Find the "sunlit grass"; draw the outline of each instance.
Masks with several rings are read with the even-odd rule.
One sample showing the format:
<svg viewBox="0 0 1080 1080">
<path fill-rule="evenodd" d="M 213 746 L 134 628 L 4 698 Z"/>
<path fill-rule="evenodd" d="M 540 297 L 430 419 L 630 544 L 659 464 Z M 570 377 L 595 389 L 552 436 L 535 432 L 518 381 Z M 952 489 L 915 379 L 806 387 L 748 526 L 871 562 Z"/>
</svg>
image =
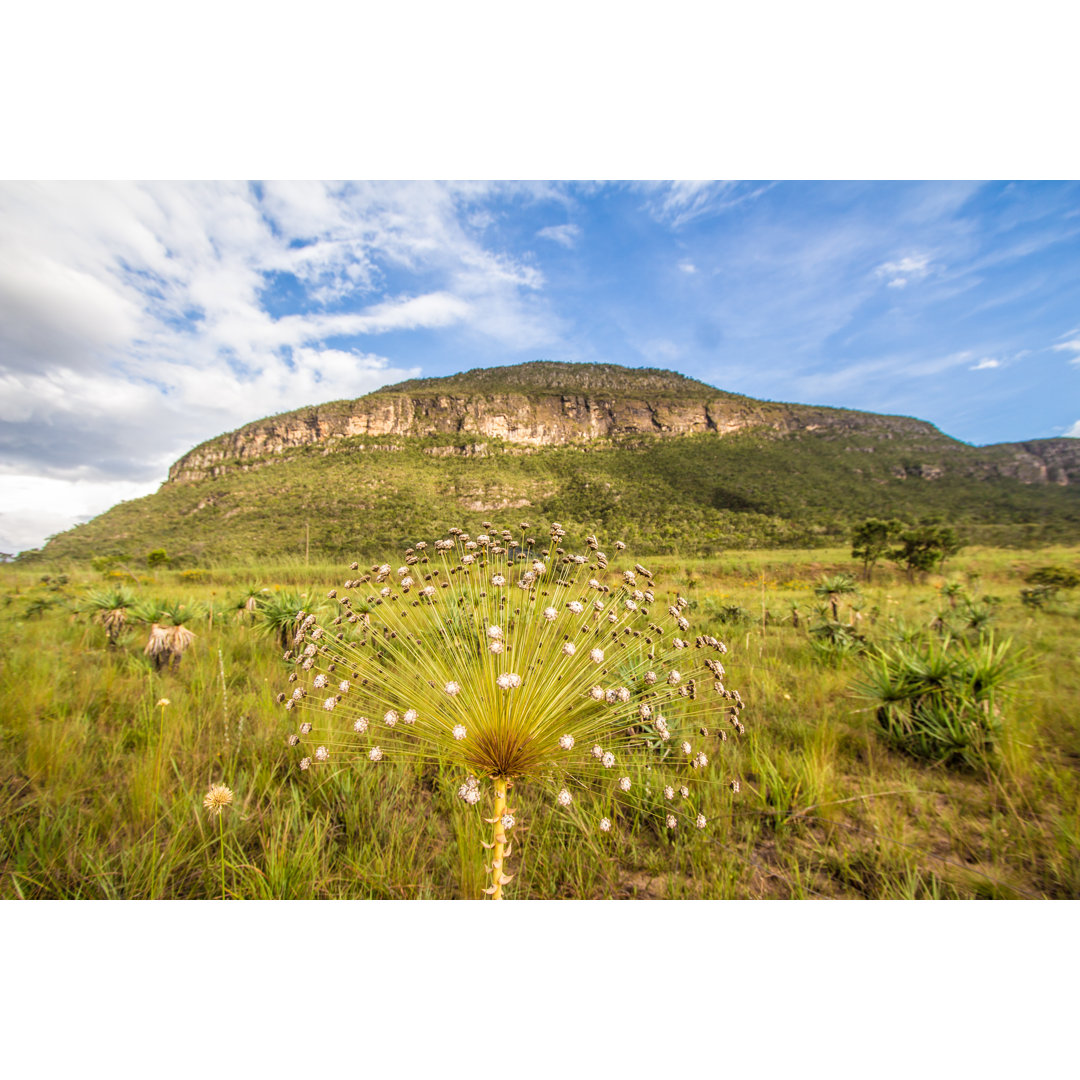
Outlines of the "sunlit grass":
<svg viewBox="0 0 1080 1080">
<path fill-rule="evenodd" d="M 78 598 L 102 586 L 102 576 L 69 568 L 69 583 L 55 592 L 24 568 L 5 568 L 0 582 L 0 891 L 3 897 L 210 898 L 221 895 L 221 846 L 228 897 L 475 897 L 484 875 L 476 867 L 477 823 L 456 798 L 450 773 L 392 761 L 376 773 L 347 768 L 309 783 L 298 775 L 285 740 L 293 725 L 272 700 L 285 671 L 279 649 L 234 612 L 244 586 L 301 590 L 338 581 L 341 567 L 295 567 L 277 579 L 269 568 L 222 568 L 197 585 L 167 570 L 128 586 L 141 599 L 200 602 L 208 609 L 178 670 L 157 672 L 142 652 L 146 631 L 127 624 L 110 647 L 106 628 L 71 610 Z M 539 812 L 542 793 L 523 788 L 515 897 L 870 897 L 1080 896 L 1080 675 L 1077 602 L 1034 613 L 1018 600 L 1024 574 L 1043 564 L 1078 565 L 1076 549 L 1030 552 L 983 549 L 963 552 L 947 575 L 976 596 L 1000 596 L 990 629 L 1027 647 L 1034 668 L 1003 711 L 1000 747 L 980 768 L 953 769 L 916 760 L 887 744 L 870 708 L 851 691 L 863 668 L 856 657 L 823 667 L 810 646 L 805 627 L 790 624 L 790 601 L 810 610 L 819 577 L 852 567 L 844 551 L 731 553 L 715 560 L 657 559 L 654 570 L 680 579 L 690 600 L 737 604 L 758 617 L 735 628 L 694 618 L 694 628 L 726 639 L 746 708 L 747 739 L 724 760 L 741 792 L 719 785 L 706 799 L 709 833 L 667 837 L 631 804 L 621 808 L 620 829 L 600 838 L 570 817 Z M 937 579 L 912 587 L 880 568 L 872 584 L 862 583 L 862 631 L 872 641 L 887 642 L 902 622 L 922 634 L 939 612 L 951 610 Z M 212 782 L 229 785 L 236 799 L 219 823 L 207 819 L 201 803 Z M 43 595 L 69 603 L 26 615 L 30 600 Z M 645 800 L 648 778 L 635 776 L 634 789 Z M 168 697 L 163 724 L 155 702 Z M 761 626 L 762 594 L 771 619 Z"/>
</svg>

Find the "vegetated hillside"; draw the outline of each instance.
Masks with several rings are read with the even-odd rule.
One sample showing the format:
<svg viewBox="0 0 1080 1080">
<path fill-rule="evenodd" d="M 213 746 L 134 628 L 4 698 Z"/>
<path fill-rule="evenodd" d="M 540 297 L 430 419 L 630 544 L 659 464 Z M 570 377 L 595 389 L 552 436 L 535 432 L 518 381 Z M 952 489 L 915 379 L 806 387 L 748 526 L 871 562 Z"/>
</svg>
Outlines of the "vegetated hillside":
<svg viewBox="0 0 1080 1080">
<path fill-rule="evenodd" d="M 730 547 L 813 546 L 844 541 L 851 523 L 873 514 L 913 521 L 936 516 L 960 525 L 970 540 L 1021 544 L 1076 539 L 1080 532 L 1080 440 L 1060 439 L 975 448 L 951 439 L 924 421 L 838 409 L 778 404 L 727 394 L 673 372 L 540 362 L 402 383 L 352 401 L 304 409 L 260 421 L 198 446 L 173 466 L 169 481 L 153 496 L 121 504 L 94 520 L 52 539 L 43 552 L 46 557 L 83 559 L 107 553 L 137 557 L 158 546 L 187 562 L 258 561 L 303 555 L 309 542 L 313 557 L 375 556 L 389 547 L 443 534 L 449 526 L 557 517 L 566 527 L 617 532 L 643 552 L 708 553 Z"/>
</svg>

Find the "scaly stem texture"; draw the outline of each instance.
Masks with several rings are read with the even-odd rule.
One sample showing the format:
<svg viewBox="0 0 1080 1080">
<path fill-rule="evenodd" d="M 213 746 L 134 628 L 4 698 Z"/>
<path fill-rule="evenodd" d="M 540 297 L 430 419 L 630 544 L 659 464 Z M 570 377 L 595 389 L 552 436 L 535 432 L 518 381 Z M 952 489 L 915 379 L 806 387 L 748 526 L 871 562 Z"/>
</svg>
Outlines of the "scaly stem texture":
<svg viewBox="0 0 1080 1080">
<path fill-rule="evenodd" d="M 220 848 L 222 900 L 226 900 L 225 881 L 225 869 L 223 823 L 223 814 L 219 812 L 218 816 L 219 824 L 219 838 Z"/>
<path fill-rule="evenodd" d="M 502 879 L 504 872 L 503 866 L 506 837 L 503 821 L 507 806 L 506 798 L 507 784 L 506 779 L 495 779 L 495 789 L 493 819 L 491 876 L 492 886 L 491 899 L 502 900 Z"/>
</svg>

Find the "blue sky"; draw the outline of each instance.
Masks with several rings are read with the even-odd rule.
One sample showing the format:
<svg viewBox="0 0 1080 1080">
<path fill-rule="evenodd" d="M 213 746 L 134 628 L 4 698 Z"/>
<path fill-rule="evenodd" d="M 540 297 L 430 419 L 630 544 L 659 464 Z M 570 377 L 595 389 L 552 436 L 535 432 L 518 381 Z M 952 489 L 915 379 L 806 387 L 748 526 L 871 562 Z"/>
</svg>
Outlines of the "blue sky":
<svg viewBox="0 0 1080 1080">
<path fill-rule="evenodd" d="M 548 183 L 195 184 L 3 183 L 0 196 L 0 550 L 19 550 L 116 502 L 156 489 L 171 462 L 197 442 L 271 413 L 370 391 L 391 381 L 540 358 L 669 368 L 751 397 L 909 414 L 930 420 L 952 436 L 977 444 L 1080 434 L 1080 185 L 1073 183 L 722 183 L 572 184 Z"/>
</svg>

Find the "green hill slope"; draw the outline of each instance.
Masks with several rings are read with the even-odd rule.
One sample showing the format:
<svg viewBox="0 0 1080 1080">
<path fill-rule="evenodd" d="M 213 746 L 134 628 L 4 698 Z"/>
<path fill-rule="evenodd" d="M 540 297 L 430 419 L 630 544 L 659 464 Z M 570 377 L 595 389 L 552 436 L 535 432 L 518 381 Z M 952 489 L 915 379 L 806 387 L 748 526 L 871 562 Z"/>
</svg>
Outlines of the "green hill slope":
<svg viewBox="0 0 1080 1080">
<path fill-rule="evenodd" d="M 871 514 L 912 521 L 938 515 L 960 526 L 971 540 L 1004 543 L 1074 541 L 1080 533 L 1080 440 L 1063 439 L 975 448 L 951 439 L 924 421 L 844 410 L 763 402 L 726 393 L 671 372 L 590 365 L 536 363 L 402 383 L 351 402 L 337 402 L 256 422 L 197 447 L 172 468 L 169 481 L 154 495 L 118 505 L 97 518 L 50 540 L 43 557 L 84 559 L 111 553 L 137 558 L 157 546 L 191 564 L 215 561 L 264 561 L 303 554 L 308 534 L 313 558 L 368 555 L 485 519 L 499 523 L 556 516 L 566 527 L 619 533 L 643 552 L 708 553 L 726 547 L 820 545 L 844 540 L 851 523 Z"/>
</svg>

